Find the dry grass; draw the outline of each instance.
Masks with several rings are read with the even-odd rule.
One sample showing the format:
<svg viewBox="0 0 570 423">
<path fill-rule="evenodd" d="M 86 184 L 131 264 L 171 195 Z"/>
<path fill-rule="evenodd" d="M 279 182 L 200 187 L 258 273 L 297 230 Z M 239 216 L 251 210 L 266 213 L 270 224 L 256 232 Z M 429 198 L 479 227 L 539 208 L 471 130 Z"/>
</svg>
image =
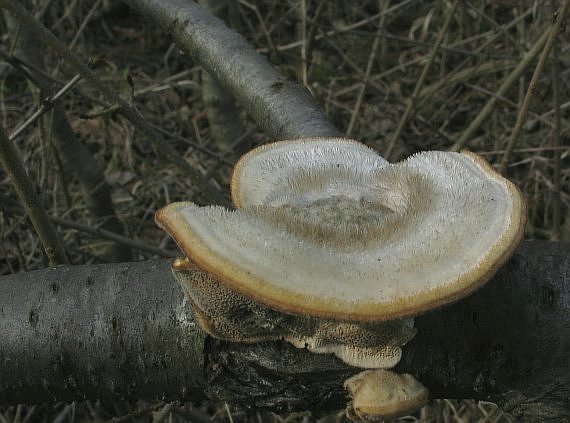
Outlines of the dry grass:
<svg viewBox="0 0 570 423">
<path fill-rule="evenodd" d="M 63 403 L 47 406 L 21 406 L 6 408 L 0 416 L 0 422 L 33 422 L 37 421 L 70 422 L 85 422 L 89 421 L 118 423 L 123 422 L 146 422 L 159 423 L 164 421 L 175 423 L 189 422 L 202 423 L 208 422 L 249 423 L 344 423 L 349 422 L 342 410 L 324 417 L 315 417 L 309 412 L 299 412 L 281 416 L 267 411 L 261 411 L 248 414 L 238 410 L 233 410 L 225 404 L 214 405 L 208 402 L 200 405 L 188 403 L 183 404 L 167 403 L 128 403 L 120 401 L 95 402 L 83 401 L 85 402 L 67 404 Z M 507 423 L 516 422 L 513 418 L 499 409 L 495 404 L 468 400 L 433 400 L 415 416 L 409 416 L 394 420 L 394 422 L 409 423 L 445 422 L 454 423 Z"/>
<path fill-rule="evenodd" d="M 533 61 L 505 93 L 497 97 L 498 88 L 552 22 L 551 2 L 498 0 L 460 3 L 446 31 L 441 32 L 451 1 L 378 1 L 326 2 L 239 2 L 233 14 L 242 34 L 290 78 L 301 81 L 311 91 L 335 126 L 383 153 L 394 139 L 391 157 L 397 160 L 422 149 L 450 149 L 489 100 L 496 99 L 496 108 L 468 140 L 467 147 L 499 165 L 537 60 Z M 90 15 L 91 2 L 52 2 L 42 19 L 67 44 L 77 35 L 74 50 L 84 57 L 104 57 L 96 73 L 120 94 L 131 99 L 148 121 L 166 131 L 166 137 L 178 152 L 225 190 L 232 165 L 212 143 L 201 94 L 201 70 L 152 27 L 120 4 L 103 2 Z M 74 130 L 104 170 L 125 235 L 142 243 L 172 250 L 174 246 L 153 223 L 153 212 L 167 202 L 185 199 L 191 189 L 174 166 L 160 160 L 151 144 L 116 112 L 103 110 L 96 101 L 98 94 L 82 83 L 63 98 Z M 527 238 L 568 239 L 570 235 L 570 157 L 570 47 L 567 34 L 562 34 L 541 77 L 523 131 L 505 172 L 527 196 L 529 208 Z M 48 129 L 33 125 L 16 140 L 30 175 L 49 213 L 95 228 L 102 223 L 90 216 L 74 178 L 61 172 Z M 99 420 L 191 421 L 187 410 L 216 415 L 216 421 L 246 421 L 241 413 L 189 406 L 104 404 L 85 403 L 48 408 L 21 407 L 4 409 L 0 422 Z M 0 171 L 0 274 L 36 269 L 47 265 L 41 246 L 27 219 L 8 207 L 16 197 L 8 176 Z M 38 107 L 20 70 L 0 61 L 2 124 L 10 134 Z M 491 404 L 468 401 L 456 402 L 436 400 L 417 417 L 401 421 L 500 422 L 511 421 Z M 60 226 L 58 230 L 74 264 L 97 262 L 101 245 L 108 242 L 98 236 Z M 46 58 L 54 81 L 69 81 L 65 66 L 48 52 Z M 313 421 L 307 415 L 293 415 L 283 418 L 267 414 L 250 416 L 247 421 Z M 268 141 L 244 115 L 244 122 L 256 144 Z M 134 259 L 141 260 L 151 257 L 147 251 L 133 250 Z M 2 52 L 9 54 L 9 42 L 3 42 Z M 442 45 L 433 52 L 438 36 Z"/>
</svg>

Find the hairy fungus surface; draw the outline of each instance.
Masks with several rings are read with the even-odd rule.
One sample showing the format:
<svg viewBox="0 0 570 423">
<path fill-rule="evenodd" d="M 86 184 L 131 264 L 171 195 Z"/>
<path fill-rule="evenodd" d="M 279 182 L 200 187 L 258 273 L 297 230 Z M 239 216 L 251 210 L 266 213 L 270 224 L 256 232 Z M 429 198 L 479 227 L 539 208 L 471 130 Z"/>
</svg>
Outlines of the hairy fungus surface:
<svg viewBox="0 0 570 423">
<path fill-rule="evenodd" d="M 471 153 L 431 152 L 417 153 L 401 163 L 389 164 L 371 149 L 353 141 L 308 139 L 270 144 L 249 152 L 237 165 L 232 180 L 232 197 L 239 209 L 232 211 L 219 207 L 201 207 L 186 202 L 170 204 L 157 213 L 157 221 L 176 241 L 190 261 L 213 276 L 223 285 L 256 302 L 283 312 L 344 321 L 384 321 L 415 315 L 465 296 L 487 281 L 512 253 L 523 233 L 524 219 L 524 202 L 517 188 L 498 174 L 480 157 Z"/>
<path fill-rule="evenodd" d="M 370 148 L 354 140 L 337 138 L 308 138 L 303 140 L 282 141 L 261 146 L 244 155 L 235 166 L 232 174 L 231 191 L 232 201 L 237 208 L 263 204 L 277 206 L 285 204 L 306 204 L 317 199 L 353 193 L 355 185 L 366 185 L 367 171 L 387 165 L 387 161 Z"/>
<path fill-rule="evenodd" d="M 200 325 L 213 336 L 231 341 L 252 342 L 283 339 L 296 346 L 317 353 L 332 353 L 354 367 L 369 368 L 344 382 L 351 398 L 346 414 L 353 419 L 375 420 L 408 414 L 427 402 L 428 390 L 410 375 L 399 375 L 385 370 L 399 363 L 403 347 L 415 334 L 412 316 L 462 298 L 486 282 L 508 258 L 522 237 L 525 219 L 525 203 L 517 188 L 493 170 L 483 159 L 473 153 L 429 152 L 419 153 L 400 163 L 390 164 L 368 147 L 351 140 L 314 138 L 273 143 L 251 151 L 238 162 L 232 175 L 231 192 L 236 210 L 199 206 L 188 202 L 172 203 L 157 212 L 156 222 L 172 236 L 187 257 L 173 263 L 173 270 L 196 310 Z"/>
</svg>

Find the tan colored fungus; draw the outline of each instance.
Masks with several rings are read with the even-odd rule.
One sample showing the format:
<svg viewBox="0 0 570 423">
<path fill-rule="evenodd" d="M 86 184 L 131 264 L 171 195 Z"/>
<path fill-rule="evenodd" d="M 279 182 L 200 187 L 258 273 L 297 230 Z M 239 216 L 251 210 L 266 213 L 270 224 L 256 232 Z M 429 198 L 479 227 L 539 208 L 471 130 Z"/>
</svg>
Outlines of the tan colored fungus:
<svg viewBox="0 0 570 423">
<path fill-rule="evenodd" d="M 173 264 L 173 271 L 194 308 L 198 321 L 205 331 L 214 337 L 229 341 L 249 343 L 284 339 L 298 348 L 305 348 L 314 353 L 332 353 L 349 365 L 362 368 L 391 368 L 399 362 L 402 353 L 401 347 L 416 335 L 412 319 L 401 319 L 375 324 L 355 322 L 345 322 L 280 312 L 256 302 L 226 287 L 207 273 L 201 271 L 186 259 L 176 259 Z"/>
<path fill-rule="evenodd" d="M 381 369 L 362 372 L 344 383 L 352 398 L 347 411 L 351 418 L 369 420 L 407 414 L 427 401 L 428 391 L 411 376 L 382 371 L 399 363 L 403 347 L 414 335 L 413 316 L 460 299 L 484 284 L 509 257 L 524 234 L 525 204 L 519 190 L 474 153 L 423 152 L 392 165 L 369 148 L 353 140 L 315 138 L 273 143 L 258 148 L 245 155 L 234 168 L 230 192 L 237 210 L 230 211 L 221 207 L 201 207 L 189 202 L 173 203 L 156 212 L 156 222 L 172 236 L 187 257 L 173 262 L 173 271 L 195 309 L 200 325 L 214 337 L 239 342 L 256 342 L 281 339 L 316 353 L 331 353 L 354 367 Z"/>
<path fill-rule="evenodd" d="M 258 148 L 265 161 L 257 163 L 254 150 L 244 157 L 245 164 L 237 164 L 233 179 L 234 201 L 244 207 L 234 211 L 218 207 L 199 207 L 191 203 L 172 203 L 157 213 L 156 220 L 176 241 L 189 259 L 229 288 L 259 303 L 284 312 L 348 321 L 384 321 L 415 315 L 466 296 L 489 279 L 511 254 L 523 234 L 524 202 L 518 188 L 499 175 L 481 158 L 471 153 L 431 152 L 419 153 L 400 163 L 387 165 L 380 157 L 376 162 L 368 157 L 362 170 L 358 162 L 348 165 L 344 155 L 349 145 L 372 156 L 372 150 L 347 141 L 326 141 L 324 151 L 317 140 L 301 141 L 277 143 Z M 280 167 L 275 170 L 280 176 L 274 180 L 275 192 L 246 176 L 258 169 L 270 181 L 272 165 L 282 166 L 306 155 L 315 162 L 315 168 L 308 167 L 301 176 L 290 175 Z M 251 183 L 255 196 L 243 188 Z M 337 178 L 330 175 L 332 169 L 338 169 Z M 322 170 L 329 176 L 323 179 L 318 176 Z M 272 198 L 288 199 L 285 204 Z M 335 163 L 335 154 L 342 154 Z"/>
<path fill-rule="evenodd" d="M 400 417 L 411 413 L 422 407 L 427 402 L 429 394 L 427 389 L 410 374 L 398 374 L 385 370 L 366 370 L 346 380 L 344 384 L 352 400 L 347 404 L 347 414 L 352 420 L 375 421 L 387 418 Z"/>
</svg>

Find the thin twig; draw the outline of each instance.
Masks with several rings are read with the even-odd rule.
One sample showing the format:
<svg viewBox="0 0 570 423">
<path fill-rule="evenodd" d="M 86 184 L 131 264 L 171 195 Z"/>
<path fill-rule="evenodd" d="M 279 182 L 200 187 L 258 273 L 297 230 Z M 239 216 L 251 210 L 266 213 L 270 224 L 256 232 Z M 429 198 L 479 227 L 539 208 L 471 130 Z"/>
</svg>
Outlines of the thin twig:
<svg viewBox="0 0 570 423">
<path fill-rule="evenodd" d="M 472 68 L 459 71 L 453 71 L 433 84 L 422 89 L 419 95 L 423 100 L 418 103 L 419 108 L 428 98 L 442 87 L 446 85 L 457 83 L 456 81 L 473 77 L 481 72 L 491 71 L 496 72 L 500 70 L 500 65 L 503 61 L 491 60 L 492 61 L 482 63 Z M 532 7 L 525 12 L 507 24 L 500 26 L 497 31 L 488 38 L 483 44 L 476 48 L 473 52 L 478 55 L 485 54 L 484 52 L 488 51 L 489 47 L 497 38 L 532 13 Z M 455 69 L 460 69 L 472 60 L 472 57 L 466 57 Z M 503 64 L 503 66 L 512 66 L 509 64 Z"/>
<path fill-rule="evenodd" d="M 74 48 L 75 45 L 79 39 L 81 35 L 93 17 L 100 5 L 102 0 L 97 0 L 93 5 L 83 20 L 74 37 L 70 43 L 68 47 L 70 50 Z"/>
<path fill-rule="evenodd" d="M 559 43 L 557 38 L 554 42 L 553 53 L 551 60 L 552 72 L 552 82 L 554 110 L 554 126 L 552 140 L 552 147 L 554 151 L 553 157 L 554 163 L 553 177 L 554 181 L 553 196 L 552 223 L 552 227 L 551 240 L 559 240 L 561 235 L 561 193 L 562 189 L 561 184 L 561 155 L 562 151 L 559 149 L 561 145 L 561 117 L 560 98 L 559 75 L 558 61 L 559 59 Z"/>
<path fill-rule="evenodd" d="M 275 54 L 277 54 L 276 48 L 272 40 L 269 32 L 266 27 L 265 22 L 257 6 L 245 0 L 238 0 L 239 3 L 253 11 L 260 25 L 261 31 L 263 34 L 270 50 Z"/>
<path fill-rule="evenodd" d="M 504 36 L 519 54 L 524 54 L 524 50 L 521 43 L 517 42 L 508 30 L 506 26 L 499 24 L 496 20 L 489 16 L 480 9 L 470 2 L 465 2 L 466 6 L 468 7 L 479 16 L 486 20 L 490 24 L 494 26 L 499 30 L 498 34 Z M 523 19 L 524 19 L 533 12 L 534 8 L 531 6 L 527 8 L 525 12 L 519 14 L 515 14 L 515 19 L 511 22 L 515 22 L 518 24 L 522 24 Z"/>
<path fill-rule="evenodd" d="M 300 70 L 301 82 L 304 87 L 308 88 L 307 55 L 307 43 L 308 45 L 307 36 L 307 7 L 306 0 L 300 0 L 300 8 L 299 12 L 300 22 L 300 36 L 301 46 L 300 51 L 301 57 Z"/>
<path fill-rule="evenodd" d="M 182 253 L 153 246 L 141 241 L 133 239 L 111 232 L 101 228 L 94 228 L 90 226 L 53 216 L 49 216 L 49 219 L 56 224 L 63 227 L 94 235 L 104 239 L 110 240 L 127 247 L 164 257 L 178 257 Z"/>
<path fill-rule="evenodd" d="M 152 254 L 164 257 L 177 257 L 181 255 L 175 251 L 161 248 L 150 245 L 142 241 L 129 238 L 101 228 L 90 226 L 63 218 L 55 216 L 48 215 L 49 220 L 55 224 L 65 228 L 70 229 L 89 234 L 121 244 L 125 246 Z M 15 201 L 8 197 L 0 195 L 0 204 L 2 204 L 2 210 L 11 215 L 21 215 L 24 211 Z"/>
<path fill-rule="evenodd" d="M 33 184 L 26 172 L 22 164 L 22 160 L 16 147 L 8 138 L 3 128 L 0 126 L 0 163 L 4 168 L 12 182 L 20 200 L 28 215 L 43 245 L 46 254 L 51 265 L 64 264 L 70 264 L 62 244 L 55 230 L 51 224 L 45 211 L 37 195 Z"/>
<path fill-rule="evenodd" d="M 363 26 L 380 18 L 384 15 L 389 14 L 398 10 L 414 4 L 416 0 L 406 0 L 393 6 L 374 15 L 370 16 L 355 23 L 338 29 L 330 30 L 316 36 L 314 40 L 318 40 L 351 31 L 355 29 Z M 302 44 L 302 39 L 288 44 L 280 46 L 275 46 L 276 50 L 280 52 L 292 49 L 297 48 Z M 259 49 L 260 52 L 267 52 L 263 49 Z"/>
<path fill-rule="evenodd" d="M 385 158 L 390 161 L 395 146 L 400 137 L 405 126 L 412 114 L 413 109 L 426 78 L 437 55 L 450 25 L 458 5 L 460 1 L 456 1 L 453 5 L 447 16 L 443 26 L 438 35 L 436 42 L 427 62 L 424 67 L 415 87 L 411 97 L 408 99 L 405 111 L 400 120 L 396 130 L 389 143 L 385 152 Z"/>
<path fill-rule="evenodd" d="M 365 70 L 364 70 L 350 58 L 348 54 L 336 43 L 329 39 L 326 39 L 326 41 L 330 47 L 334 49 L 342 58 L 346 63 L 349 66 L 356 72 L 354 75 L 358 81 L 359 80 L 364 79 L 365 75 Z M 367 86 L 377 91 L 381 95 L 385 95 L 384 90 L 375 80 L 382 79 L 375 77 L 373 78 L 369 77 L 367 81 Z M 357 89 L 361 89 L 362 85 L 360 84 L 354 84 L 352 87 L 339 90 L 335 92 L 335 96 L 341 97 Z"/>
<path fill-rule="evenodd" d="M 114 104 L 119 105 L 121 113 L 134 125 L 153 141 L 162 154 L 188 176 L 194 186 L 194 191 L 198 201 L 202 203 L 212 203 L 228 205 L 229 201 L 208 181 L 196 170 L 156 131 L 136 109 L 101 81 L 87 65 L 74 53 L 67 48 L 52 32 L 39 22 L 16 0 L 0 0 L 0 6 L 12 13 L 38 37 L 43 42 L 51 48 L 100 93 L 110 102 L 109 106 Z"/>
<path fill-rule="evenodd" d="M 533 46 L 522 59 L 516 67 L 505 79 L 497 91 L 495 97 L 490 98 L 486 104 L 469 126 L 462 134 L 460 138 L 451 148 L 452 151 L 458 151 L 465 147 L 468 141 L 472 138 L 475 133 L 488 118 L 495 106 L 498 98 L 504 96 L 507 91 L 520 76 L 540 52 L 544 45 L 548 37 L 548 32 L 545 32 L 535 43 Z"/>
<path fill-rule="evenodd" d="M 367 65 L 361 85 L 357 98 L 357 100 L 349 122 L 348 127 L 346 131 L 346 136 L 351 136 L 356 122 L 356 119 L 359 113 L 367 86 L 376 57 L 380 43 L 380 39 L 381 39 L 379 35 L 384 25 L 385 15 L 382 15 L 378 24 L 377 32 L 378 36 L 374 39 L 371 51 L 368 60 Z"/>
<path fill-rule="evenodd" d="M 21 72 L 23 73 L 25 77 L 37 86 L 39 85 L 34 75 L 36 72 L 48 80 L 55 85 L 66 85 L 61 81 L 56 79 L 36 67 L 17 57 L 8 55 L 0 49 L 0 56 Z M 188 86 L 197 87 L 196 83 L 192 81 L 176 81 L 176 77 L 182 77 L 188 72 L 185 71 L 165 79 L 163 84 L 154 84 L 137 90 L 134 95 L 134 99 L 138 99 L 150 93 L 157 93 L 172 87 L 184 87 Z M 198 151 L 218 160 L 220 155 L 216 152 L 207 148 L 192 140 L 166 130 L 160 127 L 150 123 L 153 129 L 169 139 L 177 140 L 183 142 Z M 85 113 L 79 115 L 80 118 L 89 119 L 96 117 L 98 115 L 110 112 L 120 112 L 120 107 L 116 105 L 106 108 L 104 112 Z M 100 100 L 89 95 L 84 92 L 79 88 L 76 93 L 90 102 L 104 106 Z M 232 161 L 224 159 L 224 164 L 233 165 Z M 29 72 L 28 68 L 34 72 Z"/>
<path fill-rule="evenodd" d="M 548 35 L 548 39 L 546 43 L 539 59 L 520 109 L 518 114 L 516 123 L 513 129 L 512 134 L 499 167 L 499 172 L 504 173 L 508 164 L 515 145 L 521 134 L 523 126 L 531 101 L 538 86 L 539 80 L 555 40 L 566 17 L 570 4 L 570 0 L 566 0 L 562 7 L 558 12 L 555 20 Z"/>
<path fill-rule="evenodd" d="M 566 151 L 570 151 L 570 146 L 558 146 L 554 147 L 534 147 L 515 149 L 514 152 L 520 153 L 524 153 L 547 152 L 554 151 L 562 153 Z M 505 152 L 505 150 L 496 150 L 492 151 L 484 151 L 476 153 L 482 156 L 499 155 L 503 155 Z"/>
<path fill-rule="evenodd" d="M 482 87 L 468 83 L 462 84 L 467 87 L 491 97 L 496 97 L 498 101 L 516 109 L 518 106 L 516 102 L 506 97 L 496 95 L 496 93 Z M 539 121 L 548 127 L 552 127 L 555 125 L 545 117 L 537 114 L 533 112 L 528 113 L 534 118 L 533 121 Z"/>
<path fill-rule="evenodd" d="M 43 115 L 47 112 L 52 109 L 56 102 L 66 93 L 72 89 L 81 79 L 81 75 L 76 75 L 66 84 L 57 92 L 52 96 L 43 99 L 41 105 L 36 112 L 31 115 L 21 126 L 11 133 L 9 137 L 10 141 L 14 141 L 18 136 L 34 123 Z"/>
<path fill-rule="evenodd" d="M 308 74 L 310 72 L 312 59 L 312 54 L 317 28 L 317 23 L 320 17 L 325 5 L 328 3 L 324 0 L 319 0 L 313 18 L 309 19 L 310 27 L 306 37 L 307 39 L 305 45 L 305 57 L 307 69 Z"/>
</svg>

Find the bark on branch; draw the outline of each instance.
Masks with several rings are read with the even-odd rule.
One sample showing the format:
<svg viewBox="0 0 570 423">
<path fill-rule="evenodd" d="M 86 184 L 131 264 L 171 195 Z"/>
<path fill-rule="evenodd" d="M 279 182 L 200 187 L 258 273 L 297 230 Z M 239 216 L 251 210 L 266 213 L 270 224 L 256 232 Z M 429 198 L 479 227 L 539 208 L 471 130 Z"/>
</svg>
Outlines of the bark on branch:
<svg viewBox="0 0 570 423">
<path fill-rule="evenodd" d="M 341 135 L 326 118 L 316 105 L 310 94 L 298 84 L 286 79 L 252 48 L 242 36 L 228 29 L 224 23 L 192 1 L 182 0 L 123 0 L 130 6 L 149 18 L 170 36 L 180 48 L 190 55 L 225 89 L 238 101 L 260 126 L 267 135 L 275 139 L 287 139 L 311 136 L 337 136 Z"/>
<path fill-rule="evenodd" d="M 37 402 L 109 397 L 186 399 L 200 397 L 205 393 L 244 407 L 268 407 L 273 410 L 292 409 L 311 409 L 316 412 L 342 408 L 345 400 L 341 381 L 358 370 L 345 365 L 333 356 L 313 354 L 281 342 L 248 345 L 223 342 L 207 337 L 197 325 L 177 283 L 171 275 L 168 261 L 162 261 L 86 266 L 66 266 L 7 276 L 0 278 L 0 335 L 0 403 Z M 525 242 L 491 282 L 474 295 L 453 305 L 417 318 L 418 336 L 404 347 L 404 357 L 397 370 L 414 374 L 430 388 L 433 397 L 488 399 L 506 406 L 517 405 L 527 418 L 533 409 L 545 414 L 545 404 L 557 418 L 569 415 L 570 370 L 570 243 Z"/>
</svg>

